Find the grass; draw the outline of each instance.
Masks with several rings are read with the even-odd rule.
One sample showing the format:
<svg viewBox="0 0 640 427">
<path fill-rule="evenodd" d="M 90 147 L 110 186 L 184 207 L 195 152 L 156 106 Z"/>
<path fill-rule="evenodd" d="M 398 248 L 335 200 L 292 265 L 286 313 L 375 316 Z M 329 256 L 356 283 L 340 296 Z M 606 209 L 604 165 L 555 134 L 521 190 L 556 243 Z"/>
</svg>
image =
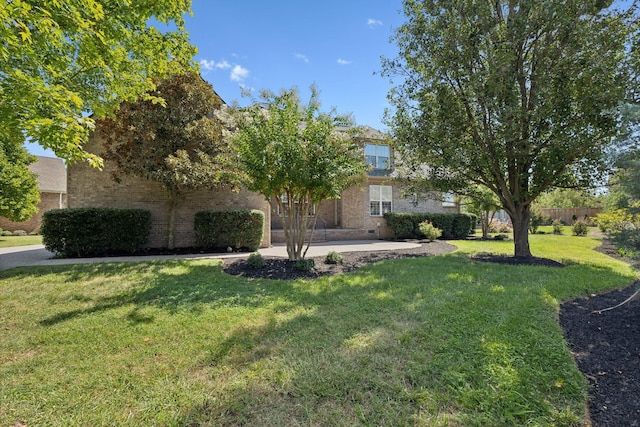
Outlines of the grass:
<svg viewBox="0 0 640 427">
<path fill-rule="evenodd" d="M 0 236 L 0 248 L 20 246 L 35 245 L 42 244 L 42 236 L 37 235 L 33 236 L 29 235 L 30 236 Z"/>
<path fill-rule="evenodd" d="M 557 322 L 558 301 L 582 295 L 587 286 L 592 293 L 629 285 L 637 276 L 629 266 L 594 251 L 597 240 L 568 236 L 538 235 L 530 237 L 534 253 L 571 263 L 565 268 L 503 266 L 469 260 L 468 253 L 484 251 L 511 253 L 512 242 L 459 241 L 457 253 L 444 256 L 381 262 L 345 275 L 292 282 L 245 279 L 224 275 L 217 260 L 200 260 L 23 268 L 0 272 L 0 317 L 3 329 L 0 344 L 0 424 L 97 426 L 102 425 L 288 425 L 563 426 L 580 425 L 584 417 L 587 385 L 574 364 Z"/>
</svg>

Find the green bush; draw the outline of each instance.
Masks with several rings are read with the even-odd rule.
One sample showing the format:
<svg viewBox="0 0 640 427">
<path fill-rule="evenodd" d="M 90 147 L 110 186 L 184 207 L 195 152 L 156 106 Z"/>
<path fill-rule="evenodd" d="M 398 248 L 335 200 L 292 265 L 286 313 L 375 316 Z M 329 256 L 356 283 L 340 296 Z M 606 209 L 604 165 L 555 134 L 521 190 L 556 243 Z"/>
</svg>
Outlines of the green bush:
<svg viewBox="0 0 640 427">
<path fill-rule="evenodd" d="M 295 270 L 307 272 L 312 270 L 315 266 L 315 263 L 313 259 L 308 259 L 302 258 L 294 262 L 294 268 Z"/>
<path fill-rule="evenodd" d="M 529 226 L 529 230 L 531 234 L 536 234 L 539 227 L 549 220 L 543 215 L 540 209 L 536 207 L 532 207 L 530 211 Z"/>
<path fill-rule="evenodd" d="M 196 212 L 194 220 L 194 228 L 196 236 L 196 243 L 198 247 L 210 249 L 218 249 L 231 247 L 236 250 L 256 251 L 260 246 L 263 236 L 264 230 L 265 216 L 263 212 L 258 210 L 248 210 L 207 211 Z"/>
<path fill-rule="evenodd" d="M 11 236 L 14 234 L 10 231 L 5 230 L 0 233 L 1 236 Z"/>
<path fill-rule="evenodd" d="M 553 230 L 553 234 L 556 235 L 562 235 L 563 233 L 563 222 L 557 219 L 555 220 L 554 220 L 552 224 Z"/>
<path fill-rule="evenodd" d="M 58 209 L 46 211 L 43 215 L 41 230 L 43 238 L 43 243 L 48 250 L 62 257 L 76 257 L 99 256 L 126 253 L 132 253 L 140 249 L 148 239 L 151 223 L 151 214 L 148 210 L 133 209 L 82 208 L 71 208 L 67 209 Z"/>
<path fill-rule="evenodd" d="M 464 238 L 473 233 L 477 219 L 476 215 L 466 214 L 442 213 L 419 213 L 397 212 L 384 213 L 384 217 L 396 238 L 400 239 L 409 238 L 421 238 L 419 224 L 425 221 L 430 221 L 434 227 L 442 230 L 442 237 L 448 239 L 454 238 L 459 239 Z"/>
<path fill-rule="evenodd" d="M 438 239 L 442 235 L 442 231 L 434 226 L 430 221 L 424 221 L 419 224 L 419 229 L 422 235 L 427 239 L 431 241 Z"/>
<path fill-rule="evenodd" d="M 494 240 L 499 241 L 503 241 L 508 239 L 508 236 L 505 234 L 496 234 L 493 238 Z"/>
<path fill-rule="evenodd" d="M 580 220 L 573 222 L 572 228 L 573 234 L 576 236 L 586 236 L 588 233 L 588 224 L 584 221 Z"/>
<path fill-rule="evenodd" d="M 29 234 L 24 230 L 16 230 L 11 234 L 14 236 L 26 236 Z"/>
<path fill-rule="evenodd" d="M 344 257 L 339 253 L 335 251 L 331 251 L 326 255 L 325 259 L 325 263 L 328 264 L 341 264 L 343 261 Z"/>
<path fill-rule="evenodd" d="M 265 260 L 259 252 L 255 252 L 250 254 L 246 262 L 247 266 L 250 268 L 255 269 L 259 269 L 263 268 L 266 264 Z"/>
</svg>

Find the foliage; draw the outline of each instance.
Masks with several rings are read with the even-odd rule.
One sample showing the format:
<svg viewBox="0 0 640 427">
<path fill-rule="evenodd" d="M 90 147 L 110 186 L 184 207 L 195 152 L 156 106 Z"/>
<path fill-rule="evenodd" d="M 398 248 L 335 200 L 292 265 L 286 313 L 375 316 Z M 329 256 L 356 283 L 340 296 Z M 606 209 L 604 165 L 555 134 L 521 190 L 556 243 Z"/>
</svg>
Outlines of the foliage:
<svg viewBox="0 0 640 427">
<path fill-rule="evenodd" d="M 257 210 L 228 210 L 226 211 L 201 211 L 196 213 L 194 219 L 194 228 L 196 236 L 196 246 L 204 248 L 225 248 L 230 247 L 237 250 L 242 249 L 250 251 L 256 251 L 260 246 L 264 232 L 265 217 L 264 212 Z"/>
<path fill-rule="evenodd" d="M 489 232 L 494 233 L 511 233 L 512 229 L 509 223 L 505 221 L 495 220 L 490 224 L 489 231 Z"/>
<path fill-rule="evenodd" d="M 493 239 L 497 241 L 501 241 L 506 240 L 508 239 L 508 235 L 500 233 L 501 234 L 498 234 L 494 235 Z"/>
<path fill-rule="evenodd" d="M 421 234 L 427 239 L 431 241 L 438 239 L 442 234 L 442 230 L 434 227 L 430 221 L 424 221 L 419 224 L 419 229 Z"/>
<path fill-rule="evenodd" d="M 0 425 L 9 426 L 20 420 L 37 420 L 37 425 L 292 425 L 553 426 L 584 425 L 589 385 L 577 369 L 558 324 L 558 303 L 592 292 L 599 293 L 629 285 L 638 277 L 631 267 L 594 250 L 601 243 L 598 239 L 547 235 L 531 235 L 531 247 L 540 256 L 568 262 L 565 268 L 509 266 L 469 261 L 468 254 L 482 250 L 509 254 L 513 243 L 475 240 L 456 241 L 458 254 L 379 262 L 345 275 L 293 281 L 252 280 L 223 273 L 220 260 L 176 260 L 35 267 L 0 272 L 0 310 L 3 320 L 0 372 L 3 396 L 0 400 Z"/>
<path fill-rule="evenodd" d="M 309 271 L 313 270 L 315 266 L 315 261 L 311 258 L 307 259 L 303 258 L 301 258 L 294 261 L 293 260 L 294 264 L 293 267 L 295 270 L 308 272 Z"/>
<path fill-rule="evenodd" d="M 112 118 L 99 120 L 97 133 L 103 138 L 104 159 L 114 165 L 112 176 L 118 183 L 123 175 L 131 175 L 157 182 L 167 191 L 169 220 L 167 247 L 174 248 L 174 227 L 176 207 L 183 195 L 198 189 L 211 189 L 236 184 L 237 174 L 232 159 L 234 155 L 227 140 L 222 136 L 222 126 L 217 119 L 210 117 L 215 110 L 221 108 L 222 102 L 211 86 L 195 72 L 185 71 L 158 82 L 156 89 L 148 94 L 152 98 L 165 97 L 165 106 L 151 100 L 141 100 L 134 103 L 124 103 Z"/>
<path fill-rule="evenodd" d="M 132 102 L 154 88 L 153 78 L 165 77 L 172 71 L 173 63 L 190 64 L 196 49 L 188 44 L 188 35 L 184 28 L 184 14 L 190 12 L 190 0 L 127 1 L 81 0 L 77 1 L 3 1 L 0 10 L 0 115 L 0 140 L 5 141 L 16 135 L 21 135 L 51 149 L 60 157 L 70 160 L 85 160 L 98 167 L 101 163 L 100 158 L 82 150 L 96 117 L 103 117 L 116 110 L 122 101 Z M 174 31 L 161 31 L 150 23 L 154 21 L 174 27 Z"/>
<path fill-rule="evenodd" d="M 601 231 L 607 233 L 617 246 L 619 252 L 629 255 L 635 256 L 640 250 L 640 202 L 636 202 L 628 208 L 601 213 L 596 216 L 595 221 Z"/>
<path fill-rule="evenodd" d="M 553 230 L 553 234 L 556 235 L 562 235 L 563 233 L 563 229 L 564 225 L 561 220 L 555 219 L 552 224 Z"/>
<path fill-rule="evenodd" d="M 26 236 L 29 234 L 24 230 L 14 230 L 12 234 L 14 236 Z"/>
<path fill-rule="evenodd" d="M 536 205 L 541 208 L 573 208 L 596 207 L 600 207 L 602 204 L 601 200 L 589 191 L 584 189 L 566 188 L 554 188 L 540 195 L 536 200 Z"/>
<path fill-rule="evenodd" d="M 487 187 L 498 196 L 514 227 L 514 251 L 516 256 L 531 256 L 528 233 L 530 204 L 548 188 L 588 185 L 603 171 L 605 152 L 617 130 L 617 107 L 624 101 L 631 83 L 629 65 L 626 61 L 637 27 L 632 10 L 624 12 L 608 8 L 609 2 L 594 0 L 575 2 L 506 1 L 478 2 L 404 0 L 404 10 L 407 20 L 393 36 L 400 50 L 399 58 L 383 60 L 385 75 L 402 79 L 389 95 L 395 110 L 389 120 L 399 150 L 418 164 L 430 165 L 423 177 L 435 191 L 461 191 L 473 184 Z"/>
<path fill-rule="evenodd" d="M 264 259 L 260 253 L 258 252 L 254 252 L 249 255 L 246 262 L 247 266 L 253 269 L 261 269 L 261 268 L 265 267 L 266 263 Z"/>
<path fill-rule="evenodd" d="M 537 234 L 538 228 L 546 222 L 548 218 L 543 215 L 541 210 L 537 205 L 533 205 L 530 210 L 529 227 L 529 232 L 532 234 Z"/>
<path fill-rule="evenodd" d="M 41 230 L 42 234 L 42 241 L 46 249 L 61 257 L 68 258 L 113 255 L 124 253 L 132 253 L 141 248 L 147 240 L 150 232 L 151 216 L 150 211 L 139 209 L 78 208 L 58 209 L 46 211 L 43 215 Z"/>
<path fill-rule="evenodd" d="M 480 220 L 482 231 L 482 238 L 487 239 L 488 237 L 490 225 L 493 220 L 495 213 L 502 208 L 500 201 L 495 194 L 486 187 L 480 186 L 473 186 L 466 194 L 463 201 L 467 211 L 477 215 Z"/>
<path fill-rule="evenodd" d="M 413 238 L 421 238 L 419 224 L 425 221 L 431 222 L 434 226 L 442 231 L 442 237 L 446 239 L 457 238 L 457 239 L 464 238 L 473 233 L 478 218 L 472 214 L 434 213 L 389 212 L 384 214 L 384 218 L 397 239 Z"/>
<path fill-rule="evenodd" d="M 338 252 L 334 251 L 330 251 L 326 256 L 325 259 L 325 263 L 328 264 L 342 264 L 344 257 Z"/>
<path fill-rule="evenodd" d="M 316 216 L 313 209 L 323 200 L 339 198 L 343 190 L 360 181 L 367 167 L 362 152 L 354 142 L 349 133 L 339 130 L 338 126 L 348 126 L 352 124 L 350 117 L 338 115 L 333 109 L 328 113 L 320 112 L 319 93 L 312 85 L 310 101 L 302 106 L 297 89 L 283 90 L 278 94 L 268 91 L 261 91 L 260 100 L 253 99 L 254 105 L 248 108 L 230 111 L 235 132 L 231 137 L 237 151 L 241 168 L 244 175 L 244 184 L 249 190 L 261 193 L 282 214 L 283 226 L 289 259 L 296 260 L 304 256 L 303 252 L 307 231 L 315 228 Z"/>
<path fill-rule="evenodd" d="M 38 209 L 40 197 L 36 175 L 28 169 L 29 165 L 36 161 L 36 157 L 29 154 L 23 146 L 23 140 L 19 134 L 12 137 L 0 138 L 0 217 L 4 217 L 14 221 L 24 221 L 29 219 Z"/>
<path fill-rule="evenodd" d="M 573 235 L 578 236 L 585 236 L 588 234 L 589 228 L 588 223 L 582 220 L 578 220 L 573 223 L 571 227 L 572 227 L 572 229 Z"/>
</svg>

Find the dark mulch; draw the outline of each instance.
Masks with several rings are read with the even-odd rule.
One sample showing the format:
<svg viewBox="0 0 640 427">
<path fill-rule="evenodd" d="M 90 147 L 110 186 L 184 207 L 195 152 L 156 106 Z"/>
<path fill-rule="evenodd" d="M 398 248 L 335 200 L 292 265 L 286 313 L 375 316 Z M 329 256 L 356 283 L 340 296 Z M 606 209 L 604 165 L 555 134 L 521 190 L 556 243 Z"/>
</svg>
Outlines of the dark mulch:
<svg viewBox="0 0 640 427">
<path fill-rule="evenodd" d="M 586 296 L 564 303 L 560 309 L 560 324 L 579 368 L 590 384 L 589 412 L 593 427 L 640 426 L 640 303 L 637 298 L 615 309 L 602 312 L 598 311 L 620 304 L 633 295 L 640 285 L 639 281 L 628 287 L 599 295 Z M 605 242 L 599 250 L 611 256 L 618 256 L 610 243 Z"/>
<path fill-rule="evenodd" d="M 438 255 L 452 252 L 456 247 L 442 241 L 435 241 L 426 243 L 422 243 L 421 247 L 391 251 L 349 252 L 341 253 L 344 261 L 340 264 L 325 264 L 325 257 L 313 257 L 315 267 L 309 271 L 302 271 L 294 269 L 294 263 L 286 259 L 280 258 L 265 258 L 266 266 L 260 269 L 247 267 L 246 259 L 228 259 L 224 261 L 223 268 L 225 272 L 232 275 L 255 278 L 286 280 L 301 278 L 311 278 L 353 271 L 365 265 L 375 262 L 384 260 Z"/>
<path fill-rule="evenodd" d="M 600 313 L 592 312 L 614 306 L 629 298 L 640 285 L 640 281 L 630 287 L 600 295 L 581 298 L 564 303 L 560 310 L 560 324 L 579 368 L 591 385 L 589 404 L 590 419 L 594 427 L 640 426 L 640 301 L 636 299 L 616 309 Z M 265 258 L 267 265 L 261 269 L 248 269 L 245 258 L 224 260 L 223 268 L 226 273 L 245 277 L 275 279 L 311 278 L 351 271 L 373 262 L 390 259 L 438 255 L 453 251 L 455 247 L 441 240 L 422 244 L 420 248 L 389 251 L 343 253 L 343 263 L 336 265 L 325 264 L 323 256 L 314 258 L 315 268 L 308 272 L 295 270 L 292 262 L 279 258 Z M 515 265 L 537 265 L 551 267 L 564 267 L 560 262 L 542 258 L 518 258 L 488 254 L 478 254 L 472 258 L 478 261 Z M 611 244 L 605 244 L 599 250 L 611 256 L 618 256 Z"/>
</svg>

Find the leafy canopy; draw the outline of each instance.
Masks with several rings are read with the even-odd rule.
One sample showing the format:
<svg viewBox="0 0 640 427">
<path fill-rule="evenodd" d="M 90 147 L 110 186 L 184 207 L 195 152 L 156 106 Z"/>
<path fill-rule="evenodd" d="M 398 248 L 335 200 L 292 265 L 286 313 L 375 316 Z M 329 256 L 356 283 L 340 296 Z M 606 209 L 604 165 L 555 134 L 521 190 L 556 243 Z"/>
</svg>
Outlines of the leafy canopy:
<svg viewBox="0 0 640 427">
<path fill-rule="evenodd" d="M 132 0 L 92 0 L 58 1 L 13 0 L 0 4 L 0 129 L 0 141 L 19 134 L 53 150 L 58 156 L 70 160 L 85 160 L 96 166 L 101 166 L 101 159 L 81 149 L 95 123 L 93 117 L 109 116 L 123 101 L 133 101 L 155 87 L 153 78 L 166 77 L 171 72 L 170 61 L 189 64 L 196 50 L 188 43 L 188 35 L 185 31 L 183 14 L 190 12 L 191 0 L 158 0 L 154 1 Z M 148 23 L 154 19 L 160 23 L 174 24 L 176 31 L 163 32 Z"/>
<path fill-rule="evenodd" d="M 383 61 L 385 74 L 403 79 L 391 92 L 390 98 L 395 110 L 388 120 L 405 156 L 431 167 L 425 177 L 433 188 L 446 191 L 463 189 L 470 184 L 485 186 L 495 193 L 514 224 L 516 255 L 530 256 L 526 231 L 531 202 L 547 189 L 589 182 L 601 172 L 605 150 L 617 130 L 617 108 L 628 94 L 630 79 L 627 60 L 637 29 L 632 9 L 624 13 L 608 9 L 611 1 L 589 0 L 563 2 L 534 0 L 479 2 L 468 0 L 405 0 L 403 4 L 407 20 L 394 34 L 400 53 L 397 59 Z"/>
<path fill-rule="evenodd" d="M 29 170 L 28 166 L 36 161 L 36 157 L 29 154 L 23 146 L 23 142 L 19 135 L 11 139 L 0 141 L 0 217 L 4 217 L 14 221 L 26 221 L 37 212 L 40 199 L 40 194 L 35 174 Z"/>
</svg>

